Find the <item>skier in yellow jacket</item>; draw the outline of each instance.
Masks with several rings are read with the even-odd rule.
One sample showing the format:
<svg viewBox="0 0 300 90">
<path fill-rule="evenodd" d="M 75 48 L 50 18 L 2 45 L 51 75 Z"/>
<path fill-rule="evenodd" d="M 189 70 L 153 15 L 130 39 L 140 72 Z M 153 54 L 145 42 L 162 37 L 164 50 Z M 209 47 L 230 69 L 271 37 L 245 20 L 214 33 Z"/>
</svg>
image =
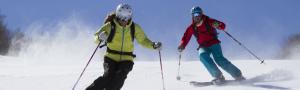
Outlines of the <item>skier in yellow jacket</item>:
<svg viewBox="0 0 300 90">
<path fill-rule="evenodd" d="M 95 33 L 95 38 L 97 43 L 102 42 L 106 42 L 107 46 L 107 51 L 104 57 L 104 74 L 95 80 L 90 86 L 85 89 L 88 90 L 120 90 L 122 87 L 126 78 L 127 78 L 127 74 L 132 70 L 134 64 L 133 60 L 135 56 L 133 53 L 134 49 L 134 42 L 135 38 L 138 43 L 147 48 L 152 49 L 160 50 L 162 45 L 160 42 L 153 42 L 147 38 L 147 37 L 140 26 L 132 21 L 132 9 L 130 5 L 126 4 L 120 4 L 119 6 L 118 4 L 116 11 L 111 15 L 107 18 L 109 20 L 106 20 L 104 25 Z"/>
</svg>

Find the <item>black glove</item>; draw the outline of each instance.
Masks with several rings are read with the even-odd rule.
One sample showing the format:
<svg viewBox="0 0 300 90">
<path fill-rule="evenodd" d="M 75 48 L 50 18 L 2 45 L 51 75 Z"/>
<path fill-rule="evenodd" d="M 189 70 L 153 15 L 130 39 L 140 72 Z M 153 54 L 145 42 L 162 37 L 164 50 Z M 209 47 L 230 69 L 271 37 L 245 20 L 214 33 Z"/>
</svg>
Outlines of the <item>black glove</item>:
<svg viewBox="0 0 300 90">
<path fill-rule="evenodd" d="M 153 48 L 157 50 L 161 50 L 162 44 L 161 42 L 153 42 Z"/>
<path fill-rule="evenodd" d="M 178 48 L 178 51 L 181 52 L 184 50 L 184 46 L 180 45 Z"/>
</svg>

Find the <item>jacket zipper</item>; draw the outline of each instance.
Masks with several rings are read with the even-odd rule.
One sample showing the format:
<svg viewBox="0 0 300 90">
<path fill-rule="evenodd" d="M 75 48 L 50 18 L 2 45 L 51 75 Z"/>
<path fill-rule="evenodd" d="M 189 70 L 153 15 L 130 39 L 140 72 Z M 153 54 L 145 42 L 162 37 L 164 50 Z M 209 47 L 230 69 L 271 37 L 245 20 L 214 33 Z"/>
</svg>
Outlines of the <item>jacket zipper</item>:
<svg viewBox="0 0 300 90">
<path fill-rule="evenodd" d="M 124 41 L 124 33 L 125 29 L 126 28 L 122 27 L 122 39 L 121 52 L 122 53 L 123 53 Z M 120 56 L 120 62 L 122 59 L 122 54 Z"/>
</svg>

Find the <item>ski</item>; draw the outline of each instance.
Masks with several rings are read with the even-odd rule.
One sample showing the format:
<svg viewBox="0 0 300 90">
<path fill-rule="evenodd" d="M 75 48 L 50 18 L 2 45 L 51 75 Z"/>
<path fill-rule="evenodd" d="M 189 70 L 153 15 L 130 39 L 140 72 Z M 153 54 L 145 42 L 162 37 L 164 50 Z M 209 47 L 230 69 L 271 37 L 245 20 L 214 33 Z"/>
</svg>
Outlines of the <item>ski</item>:
<svg viewBox="0 0 300 90">
<path fill-rule="evenodd" d="M 203 87 L 213 85 L 213 83 L 211 82 L 202 82 L 196 81 L 193 81 L 189 82 L 191 85 L 199 87 Z"/>
<path fill-rule="evenodd" d="M 226 80 L 223 82 L 218 84 L 214 84 L 214 83 L 209 81 L 209 82 L 194 81 L 190 81 L 189 83 L 194 86 L 199 87 L 203 87 L 215 85 L 213 86 L 220 86 L 233 85 L 237 85 L 244 84 L 242 83 L 246 81 L 245 80 L 243 81 L 230 80 Z"/>
</svg>

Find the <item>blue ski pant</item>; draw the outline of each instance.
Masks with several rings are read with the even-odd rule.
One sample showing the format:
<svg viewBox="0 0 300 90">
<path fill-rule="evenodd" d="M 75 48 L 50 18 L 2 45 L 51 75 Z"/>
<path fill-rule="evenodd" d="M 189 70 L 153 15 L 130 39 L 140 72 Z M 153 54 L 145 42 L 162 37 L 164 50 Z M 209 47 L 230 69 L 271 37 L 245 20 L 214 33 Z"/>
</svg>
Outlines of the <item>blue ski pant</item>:
<svg viewBox="0 0 300 90">
<path fill-rule="evenodd" d="M 242 74 L 240 70 L 223 56 L 220 44 L 215 44 L 209 47 L 199 49 L 199 54 L 200 60 L 204 65 L 208 71 L 211 75 L 211 76 L 215 78 L 219 78 L 219 77 L 223 76 L 221 71 L 220 70 L 217 66 L 217 65 L 227 72 L 233 77 L 240 77 Z M 212 55 L 214 59 L 213 59 L 209 56 Z"/>
</svg>

